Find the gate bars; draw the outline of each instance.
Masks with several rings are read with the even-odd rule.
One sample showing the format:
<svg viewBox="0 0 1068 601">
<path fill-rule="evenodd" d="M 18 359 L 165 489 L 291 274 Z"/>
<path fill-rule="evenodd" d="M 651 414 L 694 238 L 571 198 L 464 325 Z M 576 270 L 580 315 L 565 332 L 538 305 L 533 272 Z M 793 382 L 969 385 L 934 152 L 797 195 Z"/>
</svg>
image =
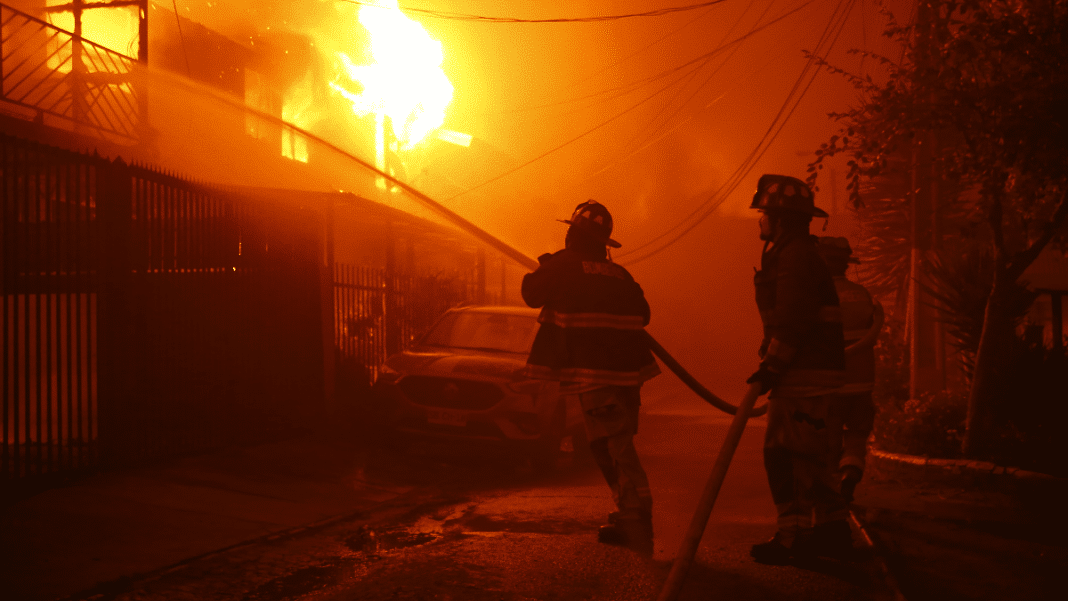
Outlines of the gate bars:
<svg viewBox="0 0 1068 601">
<path fill-rule="evenodd" d="M 2 295 L 0 306 L 3 330 L 1 360 L 3 400 L 0 406 L 3 444 L 0 448 L 0 473 L 6 478 L 36 475 L 59 470 L 73 470 L 97 463 L 97 289 L 95 230 L 96 186 L 101 160 L 77 154 L 0 138 L 0 169 L 2 175 Z"/>
<path fill-rule="evenodd" d="M 0 484 L 99 466 L 139 463 L 232 443 L 264 439 L 307 426 L 322 412 L 324 395 L 320 276 L 324 226 L 322 215 L 314 211 L 246 199 L 149 169 L 49 147 L 0 134 L 0 193 L 2 285 L 0 292 Z"/>
<path fill-rule="evenodd" d="M 92 468 L 141 463 L 232 444 L 275 438 L 308 428 L 325 414 L 327 390 L 348 377 L 349 387 L 338 386 L 334 396 L 367 389 L 387 355 L 410 346 L 446 309 L 462 303 L 495 301 L 485 290 L 484 257 L 472 272 L 417 275 L 386 269 L 333 264 L 328 248 L 332 209 L 243 197 L 237 191 L 198 184 L 167 173 L 17 139 L 0 133 L 0 285 L 0 487 Z"/>
<path fill-rule="evenodd" d="M 334 334 L 338 365 L 338 377 L 345 382 L 338 390 L 341 395 L 369 386 L 378 377 L 380 367 L 388 355 L 410 348 L 448 308 L 481 301 L 494 302 L 497 297 L 487 294 L 477 281 L 478 275 L 469 279 L 457 273 L 430 275 L 396 274 L 391 269 L 337 264 L 334 271 Z"/>
</svg>

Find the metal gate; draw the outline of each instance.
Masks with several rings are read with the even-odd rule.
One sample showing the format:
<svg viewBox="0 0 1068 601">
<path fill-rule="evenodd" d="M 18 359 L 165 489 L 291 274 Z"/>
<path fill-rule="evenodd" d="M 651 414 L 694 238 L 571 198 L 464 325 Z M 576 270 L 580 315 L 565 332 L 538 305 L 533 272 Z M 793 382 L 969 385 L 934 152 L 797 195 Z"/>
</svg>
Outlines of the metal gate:
<svg viewBox="0 0 1068 601">
<path fill-rule="evenodd" d="M 3 389 L 2 422 L 3 445 L 0 449 L 0 475 L 17 478 L 91 466 L 97 462 L 98 420 L 97 338 L 98 284 L 95 218 L 99 169 L 106 163 L 102 160 L 4 138 L 0 138 L 0 169 L 2 173 L 2 301 L 2 384 Z"/>
<path fill-rule="evenodd" d="M 65 472 L 105 462 L 110 465 L 129 464 L 272 436 L 306 426 L 323 411 L 324 383 L 321 281 L 325 224 L 317 211 L 244 198 L 149 169 L 60 150 L 0 135 L 3 288 L 0 294 L 3 402 L 0 474 L 5 481 Z"/>
<path fill-rule="evenodd" d="M 390 269 L 336 264 L 334 277 L 335 339 L 339 375 L 359 388 L 369 386 L 377 377 L 381 366 L 388 355 L 410 347 L 448 308 L 486 300 L 486 292 L 478 285 L 477 278 L 465 278 L 462 274 L 428 275 L 392 274 Z"/>
</svg>

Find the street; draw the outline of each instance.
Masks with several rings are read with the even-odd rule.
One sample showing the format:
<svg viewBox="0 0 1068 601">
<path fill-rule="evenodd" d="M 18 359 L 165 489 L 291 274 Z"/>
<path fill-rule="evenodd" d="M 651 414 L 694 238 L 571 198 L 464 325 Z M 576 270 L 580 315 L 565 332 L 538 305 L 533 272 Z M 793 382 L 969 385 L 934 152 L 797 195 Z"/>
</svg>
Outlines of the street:
<svg viewBox="0 0 1068 601">
<path fill-rule="evenodd" d="M 647 399 L 636 441 L 654 492 L 655 553 L 651 561 L 623 548 L 598 544 L 595 532 L 613 506 L 601 476 L 590 464 L 541 476 L 515 460 L 441 455 L 442 449 L 416 447 L 399 454 L 379 448 L 361 454 L 365 478 L 416 485 L 412 492 L 371 514 L 213 554 L 144 579 L 94 591 L 112 600 L 216 599 L 277 600 L 290 599 L 509 599 L 655 599 L 683 536 L 729 420 L 691 396 L 683 399 L 677 392 Z M 761 457 L 762 419 L 749 423 L 681 597 L 686 600 L 719 597 L 738 599 L 861 599 L 888 598 L 870 561 L 863 557 L 853 565 L 829 561 L 806 568 L 759 566 L 748 557 L 749 545 L 767 539 L 774 531 L 774 512 L 764 476 Z"/>
</svg>

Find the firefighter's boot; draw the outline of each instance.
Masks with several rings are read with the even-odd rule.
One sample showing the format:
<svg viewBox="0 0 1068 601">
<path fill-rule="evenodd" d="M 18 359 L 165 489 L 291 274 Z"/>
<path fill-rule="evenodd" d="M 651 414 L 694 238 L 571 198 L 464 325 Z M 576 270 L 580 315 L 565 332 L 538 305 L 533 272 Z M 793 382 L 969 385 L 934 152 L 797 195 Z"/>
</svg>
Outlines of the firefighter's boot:
<svg viewBox="0 0 1068 601">
<path fill-rule="evenodd" d="M 852 541 L 852 533 L 847 520 L 833 520 L 815 526 L 812 537 L 814 550 L 817 555 L 842 561 L 850 561 L 854 558 L 855 552 Z"/>
<path fill-rule="evenodd" d="M 782 532 L 777 532 L 772 539 L 766 542 L 752 545 L 750 552 L 751 557 L 758 563 L 770 565 L 787 565 L 809 561 L 816 557 L 813 547 L 812 534 L 801 534 L 794 537 L 790 545 L 784 544 L 785 537 Z"/>
<path fill-rule="evenodd" d="M 653 552 L 653 534 L 651 516 L 644 515 L 636 517 L 623 516 L 618 512 L 612 512 L 609 516 L 609 523 L 600 527 L 598 534 L 598 541 L 602 543 L 627 547 L 643 555 L 651 556 Z"/>
</svg>

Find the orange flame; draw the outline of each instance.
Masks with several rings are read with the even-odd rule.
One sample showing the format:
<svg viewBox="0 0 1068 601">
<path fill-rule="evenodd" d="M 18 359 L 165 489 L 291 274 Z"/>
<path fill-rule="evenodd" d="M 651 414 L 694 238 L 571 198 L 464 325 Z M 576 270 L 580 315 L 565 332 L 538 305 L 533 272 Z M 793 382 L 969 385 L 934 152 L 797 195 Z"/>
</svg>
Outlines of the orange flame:
<svg viewBox="0 0 1068 601">
<path fill-rule="evenodd" d="M 375 5 L 362 5 L 358 13 L 358 20 L 371 34 L 371 53 L 375 64 L 357 66 L 345 52 L 337 52 L 345 77 L 362 87 L 362 92 L 354 93 L 338 82 L 331 83 L 331 87 L 352 103 L 353 111 L 359 116 L 376 115 L 376 123 L 383 123 L 383 117 L 388 115 L 400 150 L 410 149 L 443 124 L 447 106 L 452 98 L 453 86 L 442 70 L 443 54 L 441 42 L 431 38 L 421 24 L 406 17 L 399 9 L 397 0 L 377 0 Z M 381 150 L 383 143 L 380 135 L 378 145 Z"/>
</svg>

